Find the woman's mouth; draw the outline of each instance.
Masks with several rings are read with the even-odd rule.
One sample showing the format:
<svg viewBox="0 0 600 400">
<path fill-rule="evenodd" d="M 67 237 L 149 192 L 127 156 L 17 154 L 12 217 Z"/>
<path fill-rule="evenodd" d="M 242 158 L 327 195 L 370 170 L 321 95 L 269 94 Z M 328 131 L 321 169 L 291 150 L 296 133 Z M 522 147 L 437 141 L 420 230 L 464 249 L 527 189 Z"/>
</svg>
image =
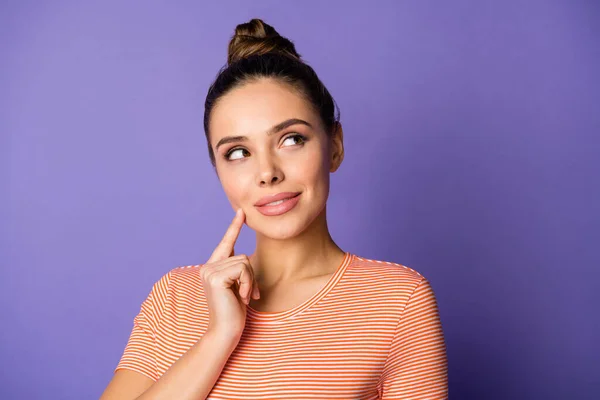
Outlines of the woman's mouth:
<svg viewBox="0 0 600 400">
<path fill-rule="evenodd" d="M 299 194 L 291 198 L 280 200 L 260 206 L 256 206 L 257 210 L 264 215 L 269 216 L 274 216 L 281 215 L 289 211 L 294 208 L 299 201 L 300 193 Z"/>
</svg>

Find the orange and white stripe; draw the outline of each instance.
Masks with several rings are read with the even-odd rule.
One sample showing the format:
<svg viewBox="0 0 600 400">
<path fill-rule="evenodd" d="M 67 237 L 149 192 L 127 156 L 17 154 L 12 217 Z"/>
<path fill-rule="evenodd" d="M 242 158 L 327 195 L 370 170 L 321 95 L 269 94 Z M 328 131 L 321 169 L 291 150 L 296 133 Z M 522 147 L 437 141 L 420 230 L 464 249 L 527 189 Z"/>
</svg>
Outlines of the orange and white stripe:
<svg viewBox="0 0 600 400">
<path fill-rule="evenodd" d="M 428 281 L 416 271 L 400 264 L 363 258 L 347 252 L 344 260 L 324 287 L 304 303 L 284 312 L 270 313 L 260 312 L 248 307 L 246 329 L 207 399 L 272 399 L 276 398 L 315 399 L 446 399 L 448 395 L 446 348 L 435 296 Z M 208 309 L 199 274 L 200 264 L 174 268 L 156 282 L 135 319 L 131 335 L 115 371 L 122 368 L 136 371 L 156 380 L 195 343 L 201 338 L 208 325 Z"/>
</svg>

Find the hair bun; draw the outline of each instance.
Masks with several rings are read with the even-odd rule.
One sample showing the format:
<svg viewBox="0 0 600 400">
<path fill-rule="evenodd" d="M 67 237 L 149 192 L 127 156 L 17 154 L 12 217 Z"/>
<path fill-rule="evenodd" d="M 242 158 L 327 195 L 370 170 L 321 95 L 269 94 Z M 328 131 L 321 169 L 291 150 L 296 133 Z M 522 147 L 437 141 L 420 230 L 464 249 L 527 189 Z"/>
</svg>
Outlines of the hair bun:
<svg viewBox="0 0 600 400">
<path fill-rule="evenodd" d="M 237 25 L 234 36 L 230 40 L 228 48 L 228 56 L 227 60 L 230 65 L 240 60 L 251 56 L 272 53 L 280 54 L 300 60 L 300 55 L 296 52 L 294 44 L 286 38 L 281 36 L 273 27 L 258 19 L 252 19 L 249 22 Z"/>
</svg>

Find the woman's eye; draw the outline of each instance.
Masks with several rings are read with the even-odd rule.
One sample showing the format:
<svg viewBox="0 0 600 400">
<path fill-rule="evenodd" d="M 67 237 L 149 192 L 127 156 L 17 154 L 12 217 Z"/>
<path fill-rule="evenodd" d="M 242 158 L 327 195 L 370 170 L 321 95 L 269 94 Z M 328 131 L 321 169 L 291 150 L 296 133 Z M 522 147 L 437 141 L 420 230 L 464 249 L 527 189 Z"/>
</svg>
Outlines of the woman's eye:
<svg viewBox="0 0 600 400">
<path fill-rule="evenodd" d="M 246 150 L 242 148 L 236 148 L 238 149 L 233 149 L 228 152 L 225 157 L 225 158 L 229 160 L 233 160 L 241 158 L 243 158 L 243 152 Z M 240 152 L 241 156 L 237 157 L 232 157 L 233 153 L 234 154 L 238 152 Z"/>
<path fill-rule="evenodd" d="M 305 139 L 305 137 L 301 135 L 297 134 L 296 135 L 292 135 L 288 137 L 284 140 L 284 143 L 290 139 L 294 139 L 297 138 L 301 140 L 302 141 L 299 143 L 304 143 Z M 292 143 L 295 144 L 297 143 Z"/>
</svg>

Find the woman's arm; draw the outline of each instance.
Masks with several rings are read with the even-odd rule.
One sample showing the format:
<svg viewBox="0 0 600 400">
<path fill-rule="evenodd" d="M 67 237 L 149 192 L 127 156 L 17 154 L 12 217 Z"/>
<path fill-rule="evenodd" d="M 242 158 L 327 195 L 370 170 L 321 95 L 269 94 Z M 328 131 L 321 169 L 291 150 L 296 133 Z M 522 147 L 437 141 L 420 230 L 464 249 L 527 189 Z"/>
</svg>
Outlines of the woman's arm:
<svg viewBox="0 0 600 400">
<path fill-rule="evenodd" d="M 212 389 L 229 357 L 239 342 L 239 336 L 229 337 L 219 332 L 208 330 L 199 341 L 195 344 L 162 375 L 156 382 L 140 373 L 124 369 L 118 370 L 113 377 L 99 400 L 130 400 L 161 399 L 204 400 Z"/>
<path fill-rule="evenodd" d="M 446 347 L 435 295 L 428 281 L 424 277 L 415 289 L 406 305 L 397 327 L 382 375 L 381 390 L 381 399 L 443 400 L 448 398 L 448 384 Z"/>
</svg>

